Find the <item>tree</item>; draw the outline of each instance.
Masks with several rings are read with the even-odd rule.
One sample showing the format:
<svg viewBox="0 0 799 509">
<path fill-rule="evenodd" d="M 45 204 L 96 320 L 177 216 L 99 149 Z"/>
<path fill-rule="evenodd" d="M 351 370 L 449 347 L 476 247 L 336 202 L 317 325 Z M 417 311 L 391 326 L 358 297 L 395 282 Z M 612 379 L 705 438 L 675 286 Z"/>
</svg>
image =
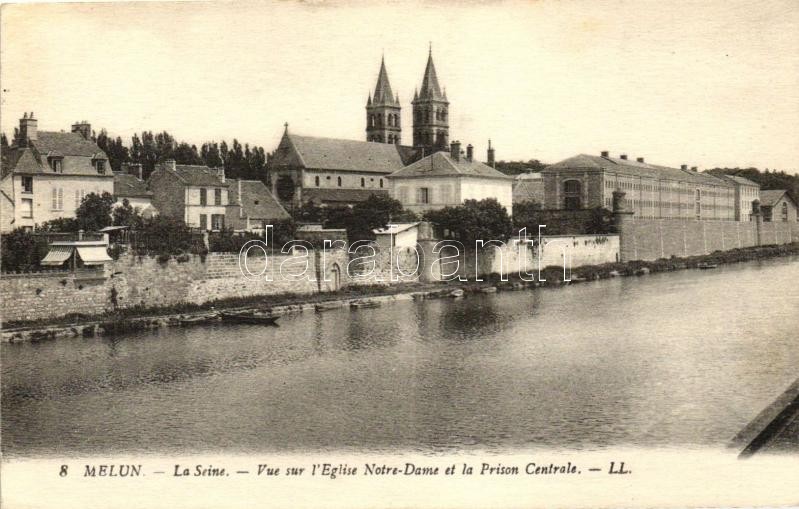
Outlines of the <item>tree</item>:
<svg viewBox="0 0 799 509">
<path fill-rule="evenodd" d="M 139 208 L 131 206 L 129 200 L 125 198 L 120 206 L 113 208 L 112 217 L 113 225 L 118 226 L 129 226 L 133 228 L 139 228 L 142 224 L 142 219 Z"/>
<path fill-rule="evenodd" d="M 78 223 L 75 218 L 67 217 L 61 217 L 63 218 L 58 218 L 47 221 L 39 225 L 37 225 L 36 230 L 40 232 L 61 232 L 59 233 L 77 232 L 79 229 Z"/>
<path fill-rule="evenodd" d="M 513 225 L 505 208 L 494 197 L 482 200 L 466 200 L 462 205 L 426 212 L 424 218 L 433 223 L 444 230 L 446 236 L 460 241 L 467 247 L 473 247 L 478 239 L 486 242 L 493 240 L 506 241 L 513 233 Z"/>
<path fill-rule="evenodd" d="M 284 202 L 290 202 L 294 196 L 295 190 L 295 185 L 293 179 L 288 175 L 281 175 L 277 180 L 276 187 L 276 191 L 279 199 Z"/>
<path fill-rule="evenodd" d="M 46 254 L 48 250 L 46 239 L 42 238 L 38 239 L 28 231 L 22 228 L 16 228 L 11 232 L 2 236 L 2 242 L 0 242 L 0 266 L 4 272 L 10 272 L 27 271 L 36 268 L 41 260 Z"/>
<path fill-rule="evenodd" d="M 324 219 L 325 226 L 329 228 L 343 228 L 347 230 L 348 238 L 350 242 L 361 240 L 374 240 L 375 236 L 372 230 L 386 227 L 389 223 L 415 221 L 419 219 L 413 212 L 404 210 L 400 202 L 384 194 L 372 194 L 364 201 L 356 204 L 353 208 L 345 207 L 320 209 Z M 305 214 L 316 212 L 306 204 Z"/>
<path fill-rule="evenodd" d="M 537 172 L 547 167 L 547 165 L 542 163 L 536 159 L 531 159 L 525 162 L 523 161 L 499 161 L 495 163 L 495 169 L 507 175 L 516 175 L 533 172 Z"/>
<path fill-rule="evenodd" d="M 78 228 L 87 231 L 95 231 L 111 225 L 112 221 L 111 211 L 115 200 L 111 194 L 105 192 L 100 195 L 94 193 L 86 194 L 76 212 L 76 219 Z"/>
<path fill-rule="evenodd" d="M 515 229 L 528 228 L 528 234 L 535 234 L 537 231 L 537 225 L 541 224 L 542 216 L 542 205 L 534 201 L 522 201 L 524 202 L 514 203 L 513 208 L 513 223 Z"/>
</svg>

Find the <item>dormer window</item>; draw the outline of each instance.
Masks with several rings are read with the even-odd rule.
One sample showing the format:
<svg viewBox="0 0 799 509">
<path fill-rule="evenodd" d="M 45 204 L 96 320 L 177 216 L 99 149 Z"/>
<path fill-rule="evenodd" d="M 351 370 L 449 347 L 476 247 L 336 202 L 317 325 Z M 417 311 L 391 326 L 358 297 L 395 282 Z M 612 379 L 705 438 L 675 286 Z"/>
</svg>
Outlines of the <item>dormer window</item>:
<svg viewBox="0 0 799 509">
<path fill-rule="evenodd" d="M 95 161 L 95 168 L 98 174 L 105 174 L 105 161 L 100 159 L 96 160 Z"/>
<path fill-rule="evenodd" d="M 52 157 L 50 158 L 49 159 L 49 164 L 52 170 L 57 173 L 63 173 L 62 158 L 60 157 Z"/>
</svg>

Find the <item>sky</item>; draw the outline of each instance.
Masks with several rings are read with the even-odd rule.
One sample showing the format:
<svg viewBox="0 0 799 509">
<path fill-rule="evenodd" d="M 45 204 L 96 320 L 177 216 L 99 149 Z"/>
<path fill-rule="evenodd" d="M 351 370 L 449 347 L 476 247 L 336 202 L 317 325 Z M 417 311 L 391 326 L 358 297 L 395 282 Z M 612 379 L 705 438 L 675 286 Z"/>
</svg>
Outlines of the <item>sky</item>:
<svg viewBox="0 0 799 509">
<path fill-rule="evenodd" d="M 3 5 L 0 14 L 0 125 L 10 135 L 24 112 L 34 111 L 41 130 L 67 130 L 74 121 L 85 120 L 127 141 L 134 132 L 167 130 L 178 139 L 193 143 L 234 138 L 274 150 L 287 122 L 291 133 L 365 140 L 365 101 L 375 85 L 381 58 L 384 54 L 390 81 L 402 103 L 403 142 L 411 142 L 411 104 L 414 88 L 420 86 L 430 43 L 438 75 L 450 101 L 450 139 L 472 144 L 483 157 L 489 137 L 497 152 L 497 159 L 555 162 L 579 153 L 599 154 L 602 149 L 664 165 L 755 167 L 799 171 L 799 3 L 795 0 L 699 1 L 545 0 L 521 2 L 166 2 Z"/>
</svg>

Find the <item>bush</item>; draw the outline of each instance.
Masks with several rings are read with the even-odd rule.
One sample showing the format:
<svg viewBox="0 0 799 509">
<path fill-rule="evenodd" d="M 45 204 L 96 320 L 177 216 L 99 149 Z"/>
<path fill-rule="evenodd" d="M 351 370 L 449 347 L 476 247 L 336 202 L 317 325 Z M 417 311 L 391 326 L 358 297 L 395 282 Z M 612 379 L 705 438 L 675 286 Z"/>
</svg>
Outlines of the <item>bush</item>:
<svg viewBox="0 0 799 509">
<path fill-rule="evenodd" d="M 3 272 L 24 272 L 38 269 L 40 261 L 47 254 L 48 250 L 46 238 L 38 237 L 27 231 L 21 228 L 17 228 L 10 233 L 3 235 L 0 241 L 1 255 L 0 266 Z"/>
</svg>

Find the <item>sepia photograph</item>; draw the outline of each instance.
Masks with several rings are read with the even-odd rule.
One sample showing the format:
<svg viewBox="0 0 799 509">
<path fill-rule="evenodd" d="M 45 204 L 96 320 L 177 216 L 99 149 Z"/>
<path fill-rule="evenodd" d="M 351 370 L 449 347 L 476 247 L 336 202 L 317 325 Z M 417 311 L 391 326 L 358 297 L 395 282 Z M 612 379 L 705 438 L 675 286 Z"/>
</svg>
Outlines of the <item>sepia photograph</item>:
<svg viewBox="0 0 799 509">
<path fill-rule="evenodd" d="M 0 6 L 0 466 L 3 508 L 170 508 L 762 507 L 799 506 L 799 4 L 794 0 L 691 0 L 285 1 L 217 1 L 3 2 Z"/>
</svg>

